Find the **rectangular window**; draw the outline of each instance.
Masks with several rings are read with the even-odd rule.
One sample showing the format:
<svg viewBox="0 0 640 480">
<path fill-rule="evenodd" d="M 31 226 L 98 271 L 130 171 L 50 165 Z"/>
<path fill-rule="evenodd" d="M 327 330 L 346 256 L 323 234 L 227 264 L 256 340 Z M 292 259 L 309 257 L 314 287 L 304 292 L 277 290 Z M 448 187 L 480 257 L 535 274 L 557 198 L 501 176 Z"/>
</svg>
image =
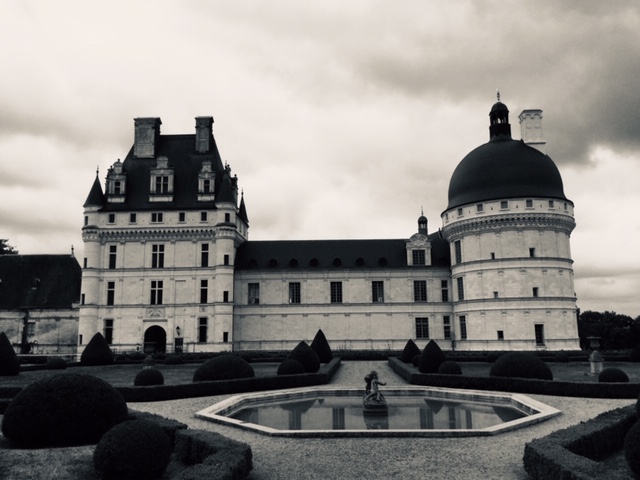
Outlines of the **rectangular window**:
<svg viewBox="0 0 640 480">
<path fill-rule="evenodd" d="M 460 330 L 459 328 L 460 333 L 460 337 L 463 341 L 467 339 L 467 332 L 466 317 L 465 315 L 461 315 L 460 317 L 459 315 L 459 320 Z"/>
<path fill-rule="evenodd" d="M 450 316 L 446 315 L 448 316 L 443 316 L 443 331 L 444 339 L 446 340 L 450 340 L 451 338 L 451 333 Z"/>
<path fill-rule="evenodd" d="M 503 209 L 508 209 L 509 204 L 508 201 L 504 200 L 501 202 L 500 208 Z"/>
<path fill-rule="evenodd" d="M 87 257 L 84 257 L 83 260 L 83 268 L 87 268 L 88 264 L 88 260 Z"/>
<path fill-rule="evenodd" d="M 493 261 L 496 257 L 495 256 L 495 252 L 491 252 L 490 255 L 490 257 Z"/>
<path fill-rule="evenodd" d="M 137 223 L 137 214 L 135 213 L 130 213 L 130 223 Z"/>
<path fill-rule="evenodd" d="M 497 291 L 493 291 L 493 295 L 494 299 L 500 298 L 499 297 L 499 292 Z"/>
<path fill-rule="evenodd" d="M 526 208 L 533 208 L 533 200 L 531 199 L 526 199 Z"/>
<path fill-rule="evenodd" d="M 163 305 L 163 281 L 156 281 L 151 281 L 150 304 L 153 305 Z"/>
<path fill-rule="evenodd" d="M 202 182 L 203 188 L 203 193 L 211 193 L 211 180 L 209 179 L 203 179 L 203 184 Z"/>
<path fill-rule="evenodd" d="M 497 333 L 497 339 L 500 340 L 504 340 L 504 334 L 503 330 L 498 330 Z"/>
<path fill-rule="evenodd" d="M 114 305 L 115 299 L 115 282 L 108 282 L 107 285 L 107 300 L 106 304 L 109 305 Z"/>
<path fill-rule="evenodd" d="M 230 264 L 230 256 L 227 254 L 225 254 L 224 257 L 224 265 L 227 266 Z"/>
<path fill-rule="evenodd" d="M 225 223 L 230 223 L 231 221 L 231 214 L 229 213 L 225 213 Z"/>
<path fill-rule="evenodd" d="M 200 303 L 202 304 L 206 304 L 208 300 L 208 280 L 204 279 L 200 281 Z"/>
<path fill-rule="evenodd" d="M 260 303 L 259 298 L 260 298 L 260 294 L 259 283 L 249 283 L 248 286 L 248 304 L 253 305 L 257 305 Z"/>
<path fill-rule="evenodd" d="M 229 341 L 229 332 L 223 332 L 223 343 L 228 343 Z"/>
<path fill-rule="evenodd" d="M 87 226 L 88 224 L 89 218 L 88 216 L 84 216 L 84 226 Z"/>
<path fill-rule="evenodd" d="M 548 203 L 549 208 L 552 209 L 556 206 L 555 205 L 554 200 L 549 200 Z"/>
<path fill-rule="evenodd" d="M 159 175 L 155 177 L 155 193 L 158 194 L 165 194 L 169 193 L 169 176 L 163 175 Z"/>
<path fill-rule="evenodd" d="M 290 282 L 289 285 L 289 303 L 294 304 L 299 304 L 301 301 L 301 286 L 299 282 Z"/>
<path fill-rule="evenodd" d="M 163 221 L 163 213 L 161 212 L 152 212 L 151 215 L 151 223 L 162 223 Z"/>
<path fill-rule="evenodd" d="M 372 281 L 372 302 L 377 303 L 384 303 L 384 281 Z"/>
<path fill-rule="evenodd" d="M 455 263 L 458 264 L 462 262 L 462 257 L 461 242 L 462 241 L 458 240 L 454 242 L 455 256 Z"/>
<path fill-rule="evenodd" d="M 536 251 L 535 253 L 535 248 L 529 248 L 529 256 L 531 257 L 535 257 L 536 255 L 535 256 Z"/>
<path fill-rule="evenodd" d="M 208 267 L 209 265 L 209 244 L 205 243 L 201 245 L 201 267 Z"/>
<path fill-rule="evenodd" d="M 458 301 L 460 301 L 464 300 L 464 282 L 463 277 L 459 277 L 455 280 L 457 281 L 457 285 Z"/>
<path fill-rule="evenodd" d="M 343 300 L 342 295 L 342 282 L 331 282 L 330 287 L 330 297 L 331 303 L 342 303 Z"/>
<path fill-rule="evenodd" d="M 414 281 L 414 302 L 427 302 L 427 282 L 424 280 Z"/>
<path fill-rule="evenodd" d="M 476 207 L 478 213 L 482 213 L 484 210 L 483 204 L 477 204 Z"/>
<path fill-rule="evenodd" d="M 28 322 L 27 327 L 27 335 L 30 336 L 34 336 L 36 332 L 36 326 L 35 322 Z"/>
<path fill-rule="evenodd" d="M 204 212 L 200 212 L 200 219 L 202 222 L 206 222 L 207 220 L 207 213 L 206 211 Z"/>
<path fill-rule="evenodd" d="M 81 296 L 81 305 L 85 305 L 85 293 L 82 293 Z"/>
<path fill-rule="evenodd" d="M 462 208 L 458 208 L 457 213 L 459 217 L 463 216 L 463 210 Z"/>
<path fill-rule="evenodd" d="M 108 215 L 108 223 L 110 224 L 114 224 L 115 222 L 115 214 L 111 213 L 109 214 Z"/>
<path fill-rule="evenodd" d="M 179 212 L 178 217 L 178 221 L 181 222 L 185 222 L 186 220 L 186 213 L 184 212 Z"/>
<path fill-rule="evenodd" d="M 534 326 L 535 332 L 535 336 L 536 346 L 545 346 L 544 325 L 542 324 L 535 324 Z"/>
<path fill-rule="evenodd" d="M 114 327 L 113 323 L 114 323 L 113 319 L 106 319 L 104 320 L 103 331 L 103 335 L 105 340 L 108 345 L 111 345 L 113 342 L 113 327 Z"/>
<path fill-rule="evenodd" d="M 538 287 L 533 287 L 532 291 L 533 297 L 538 297 L 539 291 Z"/>
<path fill-rule="evenodd" d="M 224 303 L 228 303 L 229 301 L 229 291 L 223 291 L 223 301 Z"/>
<path fill-rule="evenodd" d="M 199 318 L 198 327 L 198 342 L 201 343 L 205 343 L 207 342 L 208 320 L 206 317 L 201 317 Z"/>
<path fill-rule="evenodd" d="M 78 336 L 78 345 L 82 345 L 83 343 L 83 336 L 84 335 L 80 334 Z"/>
<path fill-rule="evenodd" d="M 428 317 L 415 317 L 416 333 L 416 339 L 429 339 L 429 322 Z"/>
<path fill-rule="evenodd" d="M 420 249 L 422 250 L 413 250 L 412 253 L 413 261 L 413 265 L 426 265 L 426 261 L 425 250 Z"/>
<path fill-rule="evenodd" d="M 113 245 L 109 245 L 109 261 L 108 268 L 111 269 L 115 269 L 116 267 L 116 262 L 117 246 Z"/>
<path fill-rule="evenodd" d="M 156 268 L 164 268 L 164 245 L 160 244 L 152 244 L 152 258 L 151 267 L 155 269 Z"/>
<path fill-rule="evenodd" d="M 446 280 L 441 280 L 441 288 L 442 302 L 449 302 L 449 298 L 448 281 Z"/>
</svg>

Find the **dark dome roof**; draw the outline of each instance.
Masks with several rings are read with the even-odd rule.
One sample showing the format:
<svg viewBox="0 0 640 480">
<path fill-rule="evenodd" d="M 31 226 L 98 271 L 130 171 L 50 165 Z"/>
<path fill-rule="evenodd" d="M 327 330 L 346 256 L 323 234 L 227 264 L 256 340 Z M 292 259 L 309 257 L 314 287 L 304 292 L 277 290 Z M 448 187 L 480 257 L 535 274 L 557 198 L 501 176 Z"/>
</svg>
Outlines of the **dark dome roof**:
<svg viewBox="0 0 640 480">
<path fill-rule="evenodd" d="M 520 140 L 504 139 L 494 139 L 470 152 L 459 164 L 451 177 L 448 194 L 448 210 L 462 205 L 499 199 L 523 197 L 544 197 L 567 200 L 564 194 L 562 179 L 558 170 L 551 158 Z"/>
<path fill-rule="evenodd" d="M 499 101 L 493 105 L 491 109 L 491 113 L 499 111 L 504 111 L 509 112 L 509 111 L 506 105 L 503 103 Z"/>
</svg>

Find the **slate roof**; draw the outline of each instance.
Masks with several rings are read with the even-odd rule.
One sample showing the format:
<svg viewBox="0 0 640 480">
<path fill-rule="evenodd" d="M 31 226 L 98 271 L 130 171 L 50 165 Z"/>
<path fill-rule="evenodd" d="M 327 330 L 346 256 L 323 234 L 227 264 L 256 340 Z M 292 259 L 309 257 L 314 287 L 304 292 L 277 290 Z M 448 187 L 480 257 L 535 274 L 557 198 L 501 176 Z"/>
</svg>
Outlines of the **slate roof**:
<svg viewBox="0 0 640 480">
<path fill-rule="evenodd" d="M 289 269 L 300 268 L 304 269 L 315 268 L 325 269 L 336 268 L 407 268 L 406 239 L 384 239 L 382 240 L 304 240 L 282 241 L 247 241 L 240 246 L 237 251 L 235 264 L 236 270 L 284 268 Z M 429 236 L 432 243 L 432 267 L 450 267 L 449 245 L 437 232 Z"/>
<path fill-rule="evenodd" d="M 0 310 L 13 310 L 21 308 L 40 309 L 71 308 L 72 303 L 79 302 L 81 289 L 81 268 L 76 258 L 69 255 L 1 255 L 0 260 Z"/>
</svg>

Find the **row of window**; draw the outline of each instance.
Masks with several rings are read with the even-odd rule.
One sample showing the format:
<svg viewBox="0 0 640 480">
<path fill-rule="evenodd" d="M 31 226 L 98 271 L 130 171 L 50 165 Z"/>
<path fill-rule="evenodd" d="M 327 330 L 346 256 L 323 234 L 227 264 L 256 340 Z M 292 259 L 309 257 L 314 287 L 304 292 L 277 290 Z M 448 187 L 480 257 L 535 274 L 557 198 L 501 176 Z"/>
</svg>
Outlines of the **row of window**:
<svg viewBox="0 0 640 480">
<path fill-rule="evenodd" d="M 462 255 L 462 245 L 460 240 L 456 240 L 454 243 L 454 252 L 455 264 L 459 264 L 463 262 Z M 529 257 L 532 258 L 536 257 L 536 247 L 529 247 Z M 495 252 L 490 252 L 490 259 L 495 260 L 496 258 Z"/>
<path fill-rule="evenodd" d="M 165 267 L 165 244 L 151 244 L 151 268 L 156 269 L 161 269 Z M 210 265 L 209 259 L 210 249 L 210 244 L 206 243 L 200 244 L 200 258 L 199 267 L 209 267 Z M 108 265 L 108 269 L 117 269 L 117 245 L 110 245 L 109 248 Z M 225 254 L 223 258 L 223 264 L 226 266 L 230 265 L 230 255 Z M 85 256 L 83 267 L 87 269 L 88 263 L 87 258 Z"/>
<path fill-rule="evenodd" d="M 164 280 L 152 280 L 150 283 L 150 288 L 149 305 L 164 305 Z M 208 303 L 209 299 L 209 284 L 207 279 L 200 280 L 199 297 L 199 303 L 204 304 Z M 110 280 L 107 284 L 107 292 L 106 305 L 111 306 L 115 305 L 116 282 Z M 230 302 L 230 295 L 229 291 L 223 291 L 223 297 L 222 301 L 226 303 Z M 82 294 L 82 304 L 84 304 L 84 294 Z"/>
<path fill-rule="evenodd" d="M 162 224 L 165 220 L 164 212 L 150 212 L 150 222 L 154 224 Z M 200 211 L 200 222 L 206 222 L 209 220 L 209 212 L 205 211 Z M 129 213 L 129 223 L 134 224 L 138 222 L 138 213 Z M 116 224 L 116 213 L 108 213 L 108 224 Z M 178 212 L 178 222 L 182 223 L 186 222 L 186 212 Z M 225 213 L 225 223 L 231 223 L 231 213 Z M 84 221 L 84 225 L 87 226 L 89 222 L 89 217 L 85 214 Z"/>
<path fill-rule="evenodd" d="M 510 208 L 510 204 L 509 200 L 502 200 L 500 203 L 500 210 L 507 210 Z M 530 209 L 534 207 L 534 199 L 525 199 L 525 207 Z M 483 202 L 476 204 L 476 213 L 482 213 L 485 211 Z M 549 209 L 556 209 L 556 204 L 555 200 L 548 200 L 547 203 Z M 464 210 L 461 206 L 457 210 L 458 217 L 464 216 Z M 565 211 L 568 211 L 568 203 L 563 201 L 563 207 Z M 445 218 L 448 220 L 448 213 Z"/>
<path fill-rule="evenodd" d="M 416 339 L 430 339 L 429 322 L 429 317 L 415 317 L 415 333 Z M 535 324 L 534 327 L 535 340 L 537 346 L 545 346 L 544 324 Z M 459 325 L 459 334 L 461 340 L 468 340 L 467 329 L 466 315 L 461 315 L 458 317 Z M 452 340 L 451 323 L 450 316 L 443 316 L 443 338 L 446 340 Z M 504 330 L 497 330 L 497 340 L 504 340 Z"/>
<path fill-rule="evenodd" d="M 464 277 L 457 277 L 456 280 L 457 291 L 458 297 L 458 301 L 463 301 L 465 298 L 464 281 Z M 532 287 L 532 297 L 539 297 L 539 287 Z M 499 291 L 493 291 L 493 298 L 499 298 Z"/>
<path fill-rule="evenodd" d="M 414 302 L 427 302 L 427 280 L 415 280 L 413 284 Z M 374 303 L 384 303 L 385 295 L 383 281 L 371 281 L 371 301 Z M 341 281 L 330 282 L 329 297 L 331 303 L 343 303 L 343 287 Z M 289 282 L 289 303 L 294 304 L 301 304 L 301 282 Z M 260 283 L 248 283 L 248 304 L 252 305 L 256 305 L 260 303 Z M 441 302 L 449 302 L 449 289 L 447 280 L 441 280 Z"/>
<path fill-rule="evenodd" d="M 197 340 L 198 343 L 207 343 L 209 339 L 208 333 L 209 333 L 208 317 L 198 317 Z M 103 335 L 108 345 L 113 345 L 114 319 L 105 319 L 103 322 Z M 223 343 L 228 343 L 228 332 L 223 332 Z M 80 339 L 80 344 L 83 342 Z"/>
</svg>

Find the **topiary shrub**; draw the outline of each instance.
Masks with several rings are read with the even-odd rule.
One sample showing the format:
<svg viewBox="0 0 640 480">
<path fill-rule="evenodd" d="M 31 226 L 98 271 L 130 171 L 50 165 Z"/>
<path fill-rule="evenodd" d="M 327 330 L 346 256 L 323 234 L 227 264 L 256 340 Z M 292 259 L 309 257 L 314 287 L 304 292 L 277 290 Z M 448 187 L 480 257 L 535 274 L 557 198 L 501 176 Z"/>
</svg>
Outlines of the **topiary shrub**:
<svg viewBox="0 0 640 480">
<path fill-rule="evenodd" d="M 19 374 L 20 370 L 20 366 L 18 358 L 14 349 L 5 333 L 6 332 L 0 332 L 0 376 L 14 376 Z"/>
<path fill-rule="evenodd" d="M 317 355 L 321 363 L 329 363 L 333 358 L 333 354 L 329 344 L 322 330 L 319 329 L 314 338 L 310 346 L 310 347 Z"/>
<path fill-rule="evenodd" d="M 98 332 L 92 338 L 85 348 L 81 356 L 81 365 L 86 366 L 90 366 L 109 365 L 113 363 L 113 355 L 111 349 L 100 332 Z"/>
<path fill-rule="evenodd" d="M 496 360 L 502 356 L 502 353 L 496 352 L 488 352 L 486 356 L 486 361 L 489 363 L 495 363 Z"/>
<path fill-rule="evenodd" d="M 222 355 L 212 358 L 206 361 L 199 366 L 194 373 L 193 382 L 205 381 L 226 380 L 244 378 L 251 378 L 255 376 L 254 371 L 250 364 L 240 357 L 233 355 Z"/>
<path fill-rule="evenodd" d="M 630 352 L 630 361 L 633 362 L 640 362 L 640 344 L 639 342 Z"/>
<path fill-rule="evenodd" d="M 424 348 L 420 357 L 418 368 L 421 373 L 438 373 L 438 370 L 441 364 L 446 361 L 446 357 L 436 342 L 431 339 Z"/>
<path fill-rule="evenodd" d="M 501 377 L 512 377 L 547 380 L 553 380 L 553 375 L 547 364 L 537 356 L 524 352 L 510 352 L 502 355 L 496 360 L 490 370 L 490 376 Z"/>
<path fill-rule="evenodd" d="M 94 466 L 104 479 L 125 480 L 150 480 L 158 477 L 163 474 L 170 461 L 172 453 L 172 446 L 169 438 L 160 426 L 152 422 L 144 420 L 129 420 L 113 427 L 105 433 L 96 447 L 93 457 Z"/>
<path fill-rule="evenodd" d="M 412 362 L 413 366 L 417 368 L 419 365 L 421 356 L 421 352 L 420 354 L 415 355 L 412 360 Z"/>
<path fill-rule="evenodd" d="M 103 434 L 115 425 L 127 419 L 127 406 L 121 394 L 113 387 L 103 380 L 91 375 L 71 373 L 61 373 L 35 382 L 23 388 L 12 400 L 7 407 L 2 422 L 2 432 L 6 438 L 22 447 L 70 446 L 97 442 Z"/>
<path fill-rule="evenodd" d="M 633 424 L 627 433 L 624 440 L 624 445 L 623 447 L 626 461 L 631 471 L 635 474 L 636 478 L 640 478 L 640 422 L 637 422 Z"/>
<path fill-rule="evenodd" d="M 134 380 L 134 386 L 146 386 L 163 385 L 165 380 L 161 371 L 155 368 L 147 368 L 140 371 L 136 376 Z"/>
<path fill-rule="evenodd" d="M 400 357 L 400 361 L 404 363 L 408 363 L 412 362 L 415 356 L 421 353 L 419 348 L 412 339 L 409 339 L 406 344 Z"/>
<path fill-rule="evenodd" d="M 628 383 L 629 379 L 628 375 L 622 370 L 618 368 L 614 368 L 606 368 L 599 373 L 598 380 L 599 383 Z"/>
<path fill-rule="evenodd" d="M 182 355 L 176 354 L 171 354 L 166 357 L 164 361 L 165 365 L 176 365 L 183 364 L 183 360 Z"/>
<path fill-rule="evenodd" d="M 303 365 L 305 373 L 316 373 L 320 367 L 320 360 L 317 354 L 309 346 L 305 341 L 301 341 L 292 351 L 287 357 L 289 359 L 297 360 Z"/>
<path fill-rule="evenodd" d="M 566 352 L 562 351 L 555 353 L 554 358 L 555 362 L 562 363 L 568 363 L 569 361 L 569 354 Z"/>
<path fill-rule="evenodd" d="M 67 361 L 60 357 L 49 357 L 47 360 L 46 364 L 46 368 L 49 370 L 62 370 L 66 369 L 67 365 Z"/>
<path fill-rule="evenodd" d="M 277 375 L 284 375 L 301 374 L 305 373 L 303 364 L 296 360 L 288 358 L 281 362 L 277 370 Z"/>
<path fill-rule="evenodd" d="M 636 414 L 639 420 L 640 420 L 640 395 L 636 403 Z"/>
<path fill-rule="evenodd" d="M 438 374 L 458 375 L 462 375 L 462 370 L 459 364 L 454 361 L 445 361 L 440 365 L 438 370 Z"/>
</svg>

